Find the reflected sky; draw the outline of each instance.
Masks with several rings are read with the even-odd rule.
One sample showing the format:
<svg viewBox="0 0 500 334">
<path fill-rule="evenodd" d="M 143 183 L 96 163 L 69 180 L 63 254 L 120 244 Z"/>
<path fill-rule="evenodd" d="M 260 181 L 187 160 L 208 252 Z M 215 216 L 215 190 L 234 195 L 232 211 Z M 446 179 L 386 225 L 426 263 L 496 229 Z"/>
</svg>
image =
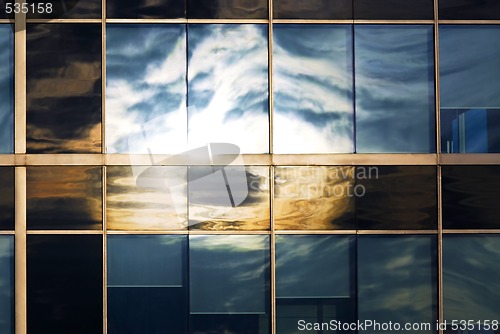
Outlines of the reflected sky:
<svg viewBox="0 0 500 334">
<path fill-rule="evenodd" d="M 14 332 L 14 236 L 0 236 L 0 333 L 13 334 Z"/>
<path fill-rule="evenodd" d="M 192 24 L 188 26 L 188 86 L 189 146 L 196 147 L 204 145 L 208 142 L 226 142 L 238 145 L 243 153 L 265 153 L 269 151 L 268 90 L 268 48 L 267 25 L 247 24 L 196 25 Z"/>
<path fill-rule="evenodd" d="M 269 297 L 268 287 L 269 283 L 269 237 L 265 235 L 212 235 L 208 236 L 196 235 L 190 235 L 189 240 L 190 300 L 190 308 L 191 314 L 202 314 L 211 313 L 226 314 L 247 313 L 266 314 L 268 309 Z"/>
<path fill-rule="evenodd" d="M 203 0 L 188 0 L 188 18 L 196 18 L 207 19 L 216 18 L 254 19 L 266 19 L 268 16 L 267 0 L 254 0 L 250 1 L 246 0 L 213 0 L 209 1 Z"/>
<path fill-rule="evenodd" d="M 275 167 L 275 187 L 274 214 L 275 228 L 281 230 L 286 229 L 290 230 L 307 229 L 317 230 L 328 229 L 355 229 L 354 210 L 354 167 L 344 167 L 311 166 L 307 167 Z"/>
<path fill-rule="evenodd" d="M 111 230 L 172 230 L 185 229 L 187 224 L 187 167 L 155 166 L 150 168 L 155 170 L 150 175 L 149 181 L 160 185 L 166 177 L 171 184 L 178 185 L 170 188 L 155 188 L 138 185 L 130 166 L 110 166 L 106 168 L 107 174 L 107 189 L 106 204 L 107 228 Z"/>
<path fill-rule="evenodd" d="M 433 26 L 372 25 L 355 25 L 355 72 L 356 94 L 356 152 L 361 153 L 427 153 L 435 151 L 434 123 L 434 93 Z"/>
<path fill-rule="evenodd" d="M 354 152 L 353 135 L 352 27 L 345 25 L 274 25 L 273 67 L 274 75 L 274 153 L 350 153 Z"/>
<path fill-rule="evenodd" d="M 14 230 L 14 206 L 15 204 L 14 199 L 15 195 L 14 188 L 14 180 L 15 176 L 13 167 L 0 167 L 0 230 Z"/>
<path fill-rule="evenodd" d="M 107 153 L 147 153 L 147 147 L 154 153 L 179 153 L 184 149 L 187 141 L 186 86 L 186 41 L 184 25 L 107 25 L 106 96 L 106 125 Z M 129 136 L 136 132 L 136 136 L 129 141 Z"/>
<path fill-rule="evenodd" d="M 476 25 L 472 26 L 456 25 L 439 25 L 440 79 L 441 108 L 500 108 L 500 89 L 498 82 L 500 75 L 500 64 L 498 60 L 500 56 L 500 44 L 492 42 L 498 40 L 500 33 L 500 27 L 495 25 Z"/>
<path fill-rule="evenodd" d="M 27 153 L 101 153 L 101 24 L 48 24 L 32 25 L 28 24 L 26 48 L 27 52 L 26 74 L 27 84 Z"/>
<path fill-rule="evenodd" d="M 277 0 L 273 0 L 273 10 L 274 14 L 273 17 L 279 19 L 352 19 L 352 0 Z"/>
<path fill-rule="evenodd" d="M 358 236 L 358 316 L 361 321 L 368 319 L 383 322 L 417 323 L 426 322 L 433 323 L 437 314 L 437 270 L 436 236 L 399 236 Z"/>
<path fill-rule="evenodd" d="M 86 229 L 102 229 L 102 176 L 101 167 L 49 166 L 51 167 L 27 167 L 27 219 L 28 229 L 48 229 L 63 230 Z"/>
<path fill-rule="evenodd" d="M 443 240 L 443 267 L 444 319 L 450 321 L 454 319 L 475 320 L 488 320 L 500 318 L 500 275 L 500 269 L 497 262 L 500 257 L 500 238 L 496 235 L 444 235 Z"/>
<path fill-rule="evenodd" d="M 12 25 L 2 24 L 0 26 L 0 154 L 5 153 L 13 153 L 14 145 L 14 92 L 13 88 L 14 54 L 14 39 Z"/>
</svg>

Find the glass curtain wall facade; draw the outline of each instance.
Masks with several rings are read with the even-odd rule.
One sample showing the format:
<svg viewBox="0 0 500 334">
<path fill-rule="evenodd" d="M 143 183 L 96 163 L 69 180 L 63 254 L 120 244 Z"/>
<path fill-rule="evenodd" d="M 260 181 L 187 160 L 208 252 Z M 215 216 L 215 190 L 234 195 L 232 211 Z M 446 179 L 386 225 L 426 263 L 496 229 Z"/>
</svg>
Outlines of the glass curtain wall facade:
<svg viewBox="0 0 500 334">
<path fill-rule="evenodd" d="M 365 330 L 375 333 L 397 333 L 397 327 L 413 333 L 500 333 L 500 43 L 500 8 L 497 1 L 395 0 L 221 0 L 213 1 L 79 0 L 29 6 L 25 15 L 9 1 L 1 1 L 0 26 L 0 334 L 115 334 L 191 333 L 275 334 L 345 332 L 362 333 L 364 329 L 340 324 L 371 323 Z"/>
</svg>

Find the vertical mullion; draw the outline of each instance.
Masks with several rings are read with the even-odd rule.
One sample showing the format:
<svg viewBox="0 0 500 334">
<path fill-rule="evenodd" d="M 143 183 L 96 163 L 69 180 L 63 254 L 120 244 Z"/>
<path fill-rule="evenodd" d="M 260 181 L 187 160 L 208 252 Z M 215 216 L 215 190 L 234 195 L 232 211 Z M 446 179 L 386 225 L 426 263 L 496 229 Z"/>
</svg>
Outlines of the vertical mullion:
<svg viewBox="0 0 500 334">
<path fill-rule="evenodd" d="M 15 92 L 15 142 L 14 153 L 19 154 L 26 153 L 26 18 L 25 14 L 15 14 L 15 36 L 14 34 L 15 41 L 15 66 L 14 70 Z M 15 1 L 20 3 L 20 0 Z"/>
<path fill-rule="evenodd" d="M 275 167 L 271 165 L 269 170 L 270 174 L 270 177 L 269 181 L 270 185 L 270 226 L 271 230 L 270 239 L 270 255 L 271 291 L 271 333 L 276 334 L 277 332 L 276 328 L 277 324 L 276 297 L 276 237 L 274 219 L 274 183 Z"/>
<path fill-rule="evenodd" d="M 268 94 L 269 104 L 269 153 L 272 154 L 274 153 L 273 137 L 274 119 L 273 83 L 273 0 L 269 0 L 268 5 L 268 87 L 269 91 Z"/>
<path fill-rule="evenodd" d="M 15 254 L 15 334 L 27 334 L 27 260 L 26 237 L 26 167 L 15 167 Z"/>
<path fill-rule="evenodd" d="M 102 44 L 101 51 L 101 103 L 101 151 L 104 155 L 106 152 L 106 94 L 106 0 L 102 0 L 101 5 L 102 9 L 101 18 L 101 40 Z M 107 231 L 106 208 L 107 178 L 107 170 L 105 166 L 101 167 L 102 175 L 102 204 L 103 240 L 102 244 L 103 260 L 103 285 L 102 289 L 103 295 L 103 334 L 107 334 L 107 306 L 108 302 L 107 293 Z"/>
</svg>

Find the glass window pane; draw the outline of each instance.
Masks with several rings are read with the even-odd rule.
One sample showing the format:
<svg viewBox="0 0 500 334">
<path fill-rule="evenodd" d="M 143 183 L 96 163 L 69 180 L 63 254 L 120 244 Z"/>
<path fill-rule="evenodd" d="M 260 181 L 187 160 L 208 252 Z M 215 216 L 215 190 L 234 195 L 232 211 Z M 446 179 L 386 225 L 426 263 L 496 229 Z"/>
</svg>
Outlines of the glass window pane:
<svg viewBox="0 0 500 334">
<path fill-rule="evenodd" d="M 187 236 L 136 235 L 134 236 L 109 236 L 107 245 L 108 251 L 107 255 L 108 295 L 108 329 L 110 333 L 135 333 L 140 334 L 168 332 L 185 333 L 187 328 L 187 291 L 186 268 Z"/>
<path fill-rule="evenodd" d="M 213 19 L 252 19 L 250 18 L 259 19 L 266 19 L 268 16 L 268 0 L 213 0 L 209 1 L 203 0 L 188 0 L 188 18 Z"/>
<path fill-rule="evenodd" d="M 355 307 L 354 257 L 355 251 L 355 236 L 340 236 L 298 235 L 290 236 L 276 235 L 276 273 L 277 333 L 301 333 L 298 324 L 300 320 L 312 323 L 321 323 L 336 320 L 343 322 L 351 322 L 355 321 L 356 312 Z"/>
<path fill-rule="evenodd" d="M 15 196 L 15 189 L 14 191 L 15 182 L 14 167 L 0 167 L 0 230 L 14 230 L 14 218 Z"/>
<path fill-rule="evenodd" d="M 413 0 L 409 1 L 393 0 L 354 0 L 354 19 L 396 19 L 400 20 L 419 19 L 434 20 L 434 0 Z"/>
<path fill-rule="evenodd" d="M 274 84 L 274 153 L 354 153 L 353 133 L 354 127 L 352 60 L 352 27 L 347 25 L 290 25 L 276 24 L 274 28 L 273 66 Z"/>
<path fill-rule="evenodd" d="M 358 317 L 360 321 L 370 320 L 382 323 L 427 323 L 434 324 L 437 317 L 437 240 L 435 235 L 406 236 L 399 235 L 395 236 L 358 236 Z M 430 330 L 421 330 L 419 331 L 409 331 L 416 333 L 435 333 Z M 382 333 L 387 331 L 373 331 L 373 333 Z"/>
<path fill-rule="evenodd" d="M 154 1 L 146 0 L 107 0 L 106 4 L 107 18 L 128 18 L 132 19 L 149 18 L 186 18 L 186 0 L 158 0 Z"/>
<path fill-rule="evenodd" d="M 355 25 L 355 32 L 356 131 L 356 153 L 427 153 L 435 151 L 435 127 L 433 26 L 411 25 Z"/>
<path fill-rule="evenodd" d="M 443 20 L 496 20 L 500 19 L 500 2 L 496 0 L 483 0 L 479 1 L 473 0 L 439 0 L 439 18 Z"/>
<path fill-rule="evenodd" d="M 498 262 L 500 255 L 500 239 L 498 235 L 444 235 L 443 240 L 443 283 L 444 305 L 444 319 L 450 321 L 455 319 L 466 320 L 498 320 L 500 316 L 500 273 Z"/>
<path fill-rule="evenodd" d="M 270 230 L 270 209 L 269 168 L 252 166 L 230 166 L 222 167 L 206 166 L 191 166 L 188 171 L 189 183 L 189 221 L 190 229 L 211 230 Z"/>
<path fill-rule="evenodd" d="M 4 24 L 0 24 L 0 154 L 5 153 L 13 153 L 14 147 L 14 81 L 13 77 L 14 71 L 14 39 L 12 25 Z"/>
<path fill-rule="evenodd" d="M 0 236 L 0 333 L 14 334 L 14 236 Z"/>
<path fill-rule="evenodd" d="M 102 174 L 101 167 L 73 167 L 52 166 L 48 167 L 27 167 L 27 221 L 28 229 L 47 230 L 78 230 L 89 229 L 98 230 L 102 229 Z"/>
<path fill-rule="evenodd" d="M 50 24 L 32 25 L 28 24 L 27 37 L 27 153 L 101 153 L 101 24 Z"/>
<path fill-rule="evenodd" d="M 244 334 L 270 333 L 269 308 L 269 237 L 265 235 L 190 235 L 189 240 L 190 299 L 191 333 L 209 333 L 214 332 L 221 333 L 226 332 Z"/>
<path fill-rule="evenodd" d="M 279 230 L 309 230 L 344 229 L 355 229 L 354 204 L 355 189 L 354 176 L 354 167 L 333 166 L 283 167 L 275 167 L 275 183 L 274 218 L 275 228 Z"/>
<path fill-rule="evenodd" d="M 443 228 L 450 229 L 493 229 L 499 228 L 500 204 L 500 166 L 442 166 L 442 173 L 443 199 Z"/>
<path fill-rule="evenodd" d="M 61 334 L 73 333 L 77 334 L 102 333 L 103 325 L 103 283 L 102 236 L 98 235 L 27 235 L 27 324 L 30 334 L 44 334 L 48 333 Z"/>
<path fill-rule="evenodd" d="M 107 189 L 106 203 L 107 229 L 114 230 L 174 230 L 185 229 L 187 225 L 187 174 L 186 167 L 156 166 L 110 166 L 106 168 L 107 174 Z"/>
<path fill-rule="evenodd" d="M 313 1 L 309 0 L 273 0 L 273 17 L 277 19 L 352 19 L 352 0 L 317 0 Z"/>
<path fill-rule="evenodd" d="M 199 147 L 211 142 L 238 144 L 242 153 L 269 153 L 268 83 L 268 36 L 267 25 L 251 24 L 189 24 L 188 29 L 188 142 L 191 147 Z"/>
<path fill-rule="evenodd" d="M 437 176 L 436 167 L 432 166 L 362 166 L 356 168 L 356 180 L 357 186 L 356 207 L 357 229 L 437 229 Z"/>
<path fill-rule="evenodd" d="M 140 153 L 145 154 L 182 153 L 187 144 L 186 77 L 186 37 L 184 25 L 173 25 L 135 24 L 133 25 L 108 25 L 106 32 L 107 37 L 106 50 L 107 54 L 106 67 L 106 133 L 107 153 Z"/>
<path fill-rule="evenodd" d="M 32 19 L 100 19 L 102 14 L 101 4 L 102 0 L 62 0 L 58 1 L 33 0 L 29 1 L 25 1 L 30 4 L 28 9 L 27 18 Z"/>
</svg>

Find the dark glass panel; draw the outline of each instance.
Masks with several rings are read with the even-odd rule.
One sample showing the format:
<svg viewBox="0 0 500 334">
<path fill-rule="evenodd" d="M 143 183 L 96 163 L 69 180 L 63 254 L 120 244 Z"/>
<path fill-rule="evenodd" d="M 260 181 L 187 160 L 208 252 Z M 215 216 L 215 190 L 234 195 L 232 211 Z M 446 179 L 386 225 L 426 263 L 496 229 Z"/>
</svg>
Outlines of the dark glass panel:
<svg viewBox="0 0 500 334">
<path fill-rule="evenodd" d="M 274 81 L 273 85 L 274 93 L 274 153 L 354 153 L 354 118 L 352 64 L 352 26 L 344 25 L 300 25 L 274 24 L 273 69 Z"/>
<path fill-rule="evenodd" d="M 352 10 L 352 0 L 273 0 L 273 17 L 276 19 L 352 19 L 353 15 Z"/>
<path fill-rule="evenodd" d="M 56 1 L 36 0 L 30 0 L 28 8 L 27 18 L 34 19 L 100 19 L 102 14 L 101 0 L 60 0 Z M 50 2 L 51 6 L 47 6 Z"/>
<path fill-rule="evenodd" d="M 268 0 L 213 0 L 209 1 L 203 0 L 188 0 L 188 18 L 213 19 L 266 19 L 268 16 Z"/>
<path fill-rule="evenodd" d="M 500 2 L 496 0 L 439 0 L 439 19 L 444 20 L 496 20 L 500 19 Z"/>
<path fill-rule="evenodd" d="M 268 36 L 267 25 L 255 24 L 189 24 L 188 29 L 188 140 L 190 147 L 199 147 L 211 143 L 231 143 L 239 146 L 242 153 L 267 153 L 269 149 L 268 82 Z"/>
<path fill-rule="evenodd" d="M 106 48 L 106 139 L 107 153 L 132 153 L 149 154 L 182 153 L 187 144 L 186 78 L 186 25 L 133 24 L 123 25 L 107 25 L 106 35 L 107 39 Z"/>
<path fill-rule="evenodd" d="M 70 333 L 79 334 L 102 333 L 103 325 L 103 293 L 102 236 L 98 235 L 27 235 L 27 324 L 30 334 L 65 334 Z"/>
<path fill-rule="evenodd" d="M 117 333 L 130 333 L 138 334 L 170 332 L 175 333 L 187 333 L 187 292 L 186 269 L 187 236 L 165 236 L 155 235 L 139 236 L 108 236 L 108 260 L 107 264 L 108 284 L 108 330 L 110 334 Z"/>
<path fill-rule="evenodd" d="M 14 334 L 14 236 L 0 236 L 0 333 Z"/>
<path fill-rule="evenodd" d="M 106 204 L 107 228 L 111 230 L 174 230 L 185 229 L 187 225 L 187 174 L 186 167 L 156 166 L 110 166 L 106 168 L 107 173 Z M 168 184 L 173 185 L 168 188 Z"/>
<path fill-rule="evenodd" d="M 27 167 L 27 223 L 28 229 L 47 230 L 70 230 L 89 229 L 98 230 L 102 229 L 102 174 L 101 167 L 74 167 L 52 166 L 48 167 Z"/>
<path fill-rule="evenodd" d="M 443 228 L 454 229 L 462 229 L 499 228 L 500 206 L 500 166 L 443 166 L 442 171 L 443 201 Z"/>
<path fill-rule="evenodd" d="M 317 235 L 287 236 L 277 235 L 276 240 L 276 277 L 277 329 L 278 333 L 301 333 L 298 323 L 301 319 L 311 323 L 317 322 L 321 323 L 336 320 L 343 322 L 352 322 L 356 320 L 354 283 L 355 245 L 355 238 L 351 236 L 323 236 Z"/>
<path fill-rule="evenodd" d="M 274 214 L 275 228 L 279 230 L 300 230 L 309 229 L 314 230 L 337 229 L 355 229 L 354 206 L 355 187 L 354 180 L 354 167 L 330 166 L 309 166 L 305 167 L 275 167 L 275 187 Z"/>
<path fill-rule="evenodd" d="M 444 235 L 443 240 L 443 283 L 444 305 L 444 320 L 450 321 L 455 320 L 496 320 L 500 319 L 500 273 L 499 261 L 500 255 L 500 236 L 496 235 Z M 482 333 L 494 333 L 486 331 Z"/>
<path fill-rule="evenodd" d="M 13 25 L 4 24 L 0 24 L 0 154 L 5 153 L 13 153 L 14 147 L 14 81 L 13 77 L 14 71 L 14 37 L 12 29 Z"/>
<path fill-rule="evenodd" d="M 155 18 L 159 19 L 164 18 L 185 18 L 186 6 L 185 0 L 158 0 L 154 1 L 146 0 L 107 0 L 106 8 L 107 14 L 107 18 L 129 18 L 133 19 L 148 18 Z"/>
<path fill-rule="evenodd" d="M 14 230 L 14 224 L 15 192 L 14 188 L 15 180 L 15 172 L 13 167 L 0 167 L 0 230 Z"/>
<path fill-rule="evenodd" d="M 362 166 L 356 168 L 356 184 L 357 190 L 356 207 L 357 229 L 437 229 L 437 174 L 435 166 Z"/>
<path fill-rule="evenodd" d="M 215 167 L 191 166 L 188 171 L 189 185 L 189 221 L 190 229 L 197 230 L 270 230 L 270 201 L 269 168 L 252 166 L 235 166 Z"/>
<path fill-rule="evenodd" d="M 360 321 L 370 320 L 382 323 L 429 323 L 434 324 L 437 317 L 437 237 L 432 235 L 408 236 L 399 235 L 395 236 L 358 236 L 358 317 Z M 417 333 L 434 333 L 434 331 L 419 330 L 421 331 L 407 331 Z M 385 333 L 385 331 L 372 331 L 372 333 Z"/>
<path fill-rule="evenodd" d="M 374 0 L 354 0 L 354 19 L 391 19 L 402 20 L 419 19 L 434 20 L 434 0 Z"/>
<path fill-rule="evenodd" d="M 435 151 L 435 124 L 433 27 L 422 25 L 355 25 L 355 72 L 356 106 L 356 153 L 429 153 Z"/>
<path fill-rule="evenodd" d="M 50 24 L 32 25 L 28 24 L 27 36 L 27 153 L 101 153 L 101 24 Z"/>
<path fill-rule="evenodd" d="M 245 334 L 270 333 L 269 304 L 269 237 L 265 235 L 220 235 L 198 236 L 191 235 L 189 239 L 190 303 L 190 321 L 191 333 L 226 333 Z"/>
</svg>

